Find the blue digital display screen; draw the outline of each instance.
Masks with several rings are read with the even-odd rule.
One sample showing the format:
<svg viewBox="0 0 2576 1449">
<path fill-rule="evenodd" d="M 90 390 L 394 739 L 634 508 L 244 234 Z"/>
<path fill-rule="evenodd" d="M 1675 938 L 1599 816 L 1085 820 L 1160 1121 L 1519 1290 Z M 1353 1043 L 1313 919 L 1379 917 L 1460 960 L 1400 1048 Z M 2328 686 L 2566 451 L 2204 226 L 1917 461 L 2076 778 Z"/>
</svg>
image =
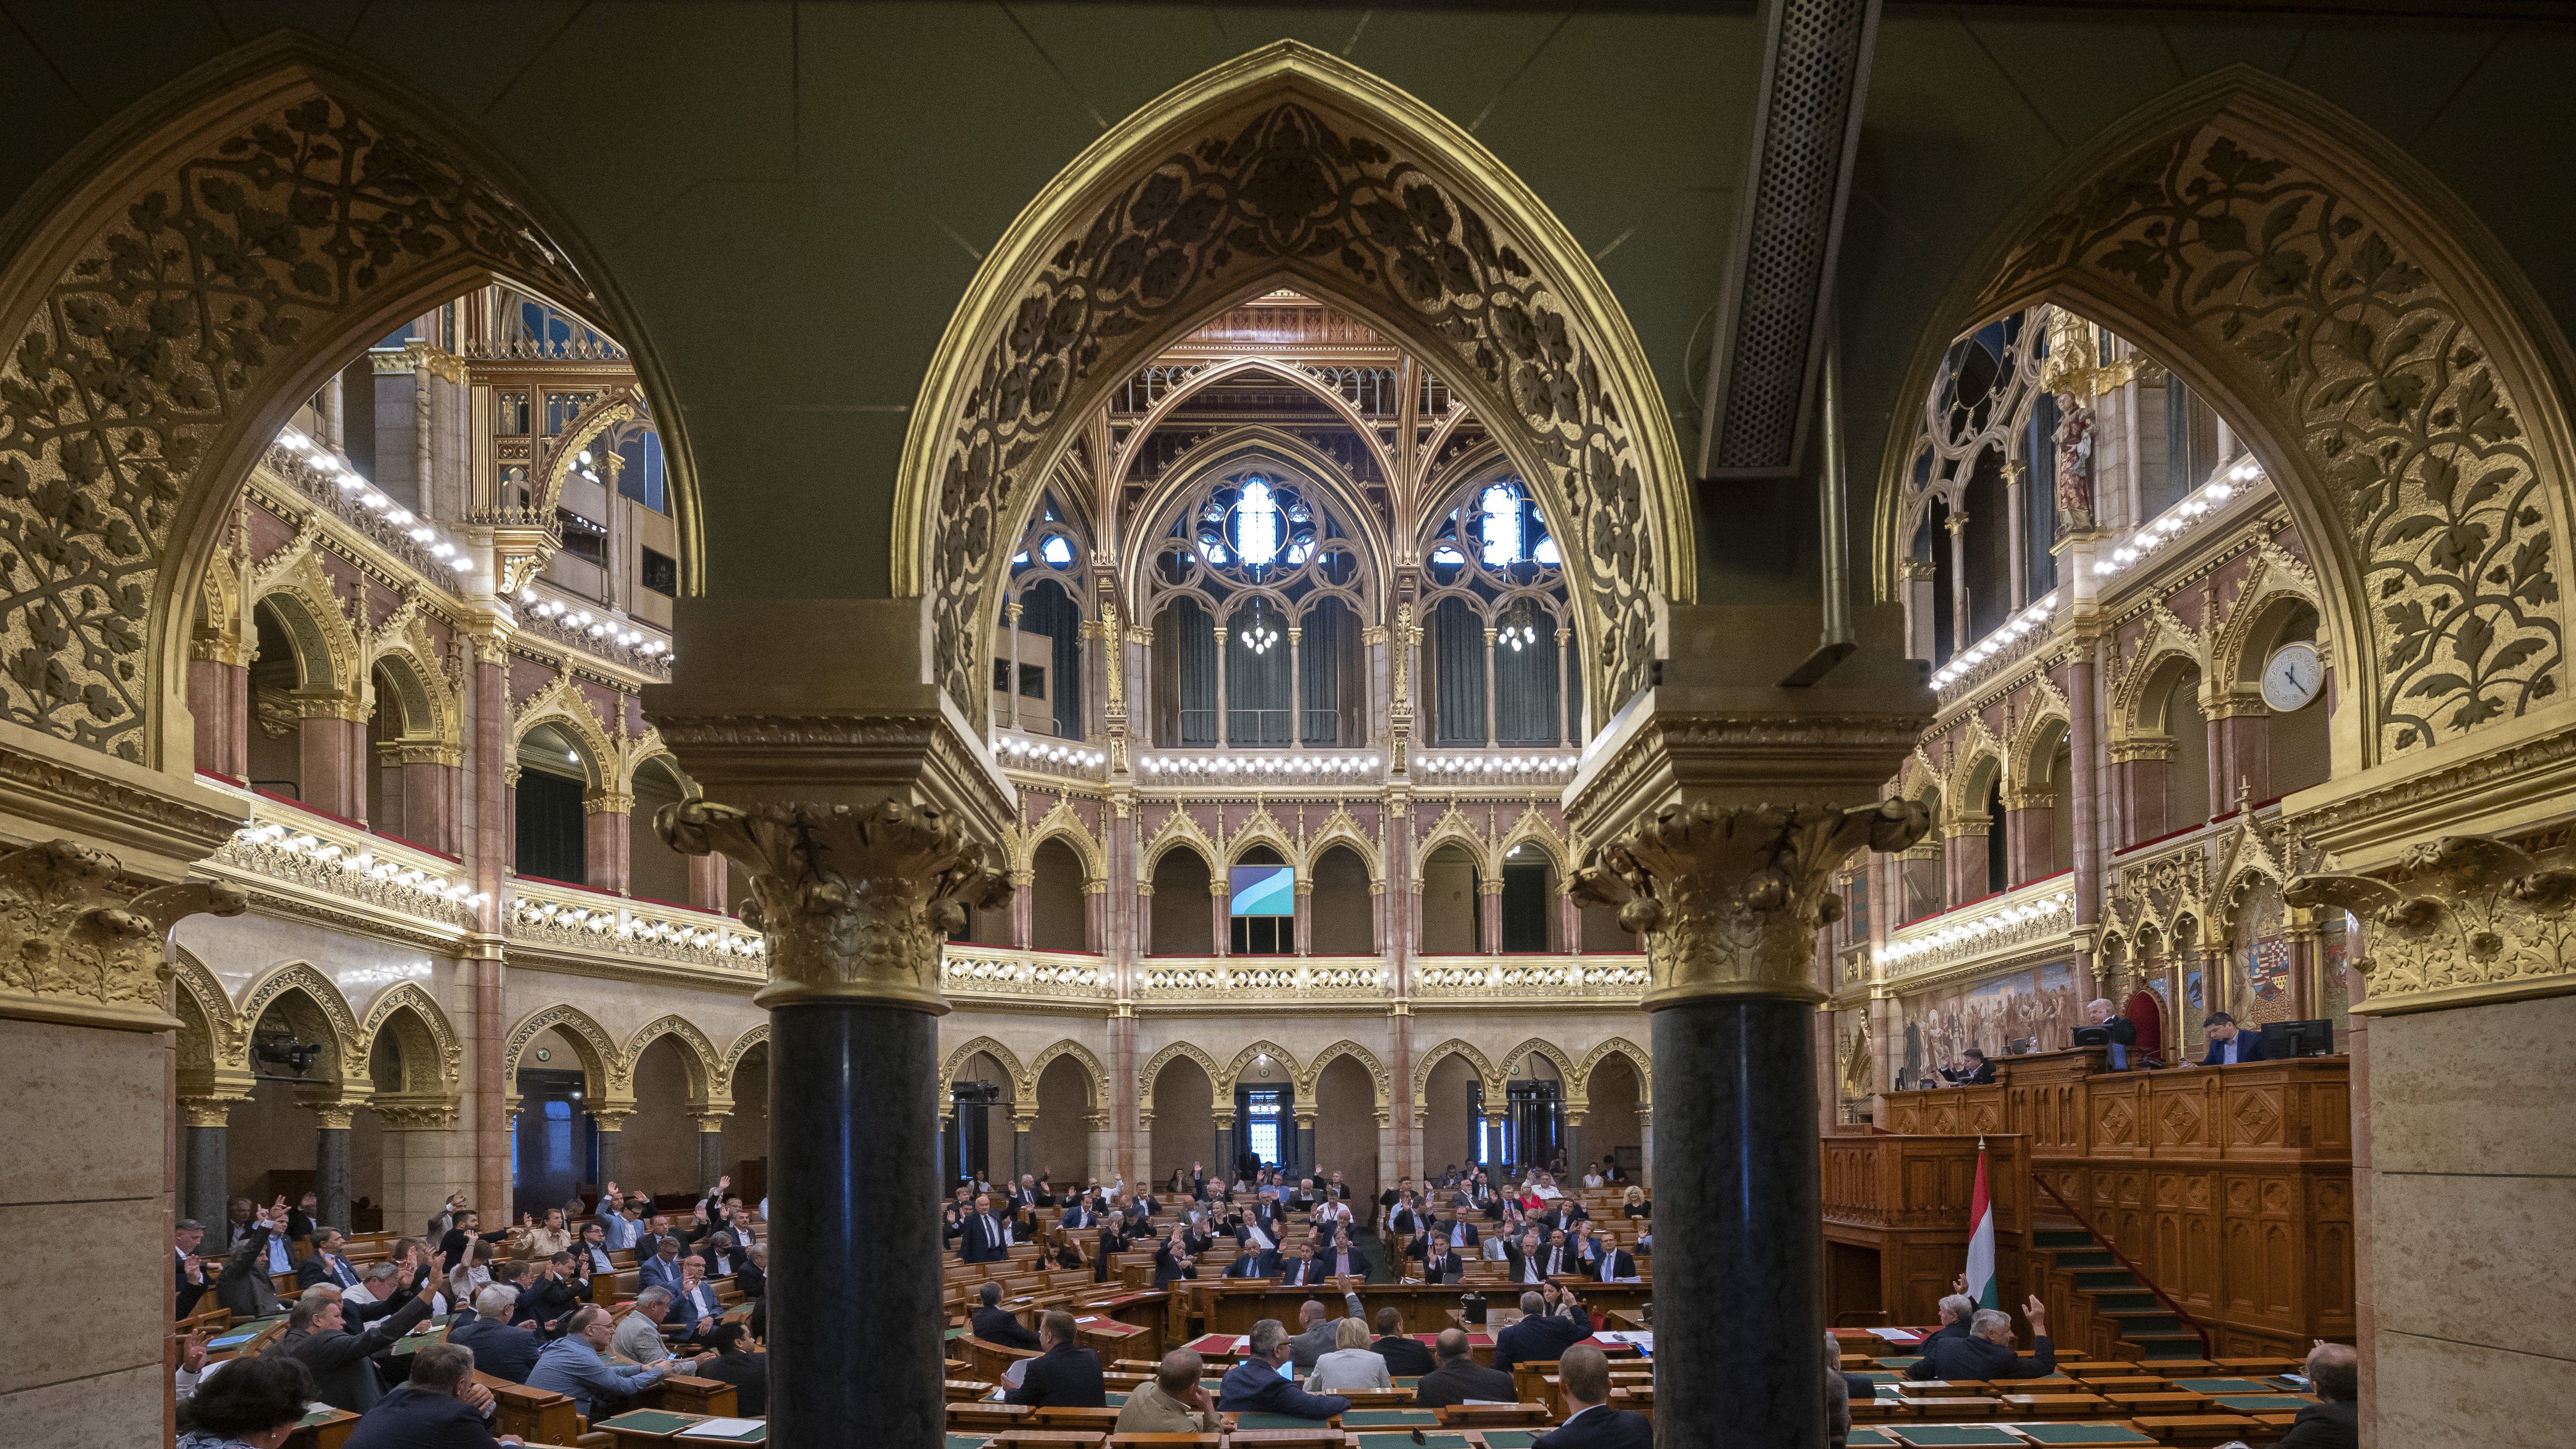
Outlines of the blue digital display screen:
<svg viewBox="0 0 2576 1449">
<path fill-rule="evenodd" d="M 1294 869 L 1288 866 L 1238 865 L 1230 868 L 1230 915 L 1237 917 L 1293 916 L 1294 912 Z"/>
</svg>

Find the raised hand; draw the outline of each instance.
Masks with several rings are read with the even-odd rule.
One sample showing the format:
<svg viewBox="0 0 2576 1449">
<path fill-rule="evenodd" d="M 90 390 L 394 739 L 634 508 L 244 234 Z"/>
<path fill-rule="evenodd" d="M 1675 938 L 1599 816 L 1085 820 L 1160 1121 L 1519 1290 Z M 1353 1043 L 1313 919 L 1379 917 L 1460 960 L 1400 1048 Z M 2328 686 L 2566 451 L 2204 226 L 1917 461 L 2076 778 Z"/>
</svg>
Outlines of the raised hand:
<svg viewBox="0 0 2576 1449">
<path fill-rule="evenodd" d="M 208 1344 L 214 1335 L 212 1327 L 201 1326 L 191 1331 L 182 1345 L 182 1367 L 192 1373 L 201 1372 L 205 1365 Z"/>
</svg>

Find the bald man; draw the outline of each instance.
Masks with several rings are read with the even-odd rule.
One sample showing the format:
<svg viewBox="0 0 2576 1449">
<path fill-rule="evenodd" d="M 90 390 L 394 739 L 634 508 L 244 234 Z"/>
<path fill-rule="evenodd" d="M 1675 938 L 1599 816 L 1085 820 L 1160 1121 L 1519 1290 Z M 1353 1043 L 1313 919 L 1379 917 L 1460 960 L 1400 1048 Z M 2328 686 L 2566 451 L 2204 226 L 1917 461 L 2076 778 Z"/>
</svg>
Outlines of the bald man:
<svg viewBox="0 0 2576 1449">
<path fill-rule="evenodd" d="M 2355 1449 L 2358 1444 L 2357 1397 L 2357 1353 L 2350 1345 L 2317 1342 L 2306 1361 L 2305 1372 L 2321 1402 L 2302 1408 L 2287 1434 L 2277 1441 L 2273 1449 Z"/>
</svg>

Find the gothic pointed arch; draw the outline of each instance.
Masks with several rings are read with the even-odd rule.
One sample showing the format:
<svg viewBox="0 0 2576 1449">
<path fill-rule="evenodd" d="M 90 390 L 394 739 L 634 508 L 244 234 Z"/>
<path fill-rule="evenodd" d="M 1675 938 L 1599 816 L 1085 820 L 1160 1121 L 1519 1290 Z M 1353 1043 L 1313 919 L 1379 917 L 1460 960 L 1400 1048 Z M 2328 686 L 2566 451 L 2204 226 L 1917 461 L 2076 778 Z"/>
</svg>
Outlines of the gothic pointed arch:
<svg viewBox="0 0 2576 1449">
<path fill-rule="evenodd" d="M 1010 869 L 1017 873 L 1034 871 L 1036 851 L 1051 840 L 1062 840 L 1083 864 L 1086 886 L 1096 888 L 1105 883 L 1108 873 L 1107 852 L 1068 796 L 1059 796 L 1046 814 L 1027 826 L 1006 827 Z"/>
<path fill-rule="evenodd" d="M 940 1080 L 943 1099 L 970 1060 L 979 1053 L 989 1055 L 1003 1070 L 1007 1083 L 1016 1090 L 1017 1085 L 1026 1075 L 1020 1060 L 1008 1047 L 993 1037 L 980 1035 L 960 1044 L 949 1052 L 943 1063 Z"/>
<path fill-rule="evenodd" d="M 1156 864 L 1165 853 L 1175 848 L 1188 848 L 1201 855 L 1208 864 L 1213 879 L 1221 879 L 1220 864 L 1227 855 L 1198 823 L 1187 808 L 1178 802 L 1172 802 L 1163 821 L 1137 850 L 1138 884 L 1150 887 Z"/>
<path fill-rule="evenodd" d="M 1043 1049 L 1031 1058 L 1021 1077 L 1022 1099 L 1033 1105 L 1037 1100 L 1037 1087 L 1048 1068 L 1061 1059 L 1072 1059 L 1081 1070 L 1085 1085 L 1087 1110 L 1098 1112 L 1106 1106 L 1109 1081 L 1107 1069 L 1091 1051 L 1080 1043 L 1069 1039 L 1060 1039 Z"/>
<path fill-rule="evenodd" d="M 26 400 L 0 441 L 0 536 L 36 577 L 1 605 L 0 631 L 30 641 L 27 664 L 0 677 L 0 715 L 64 743 L 184 775 L 190 767 L 183 683 L 196 596 L 234 498 L 280 425 L 330 373 L 402 320 L 486 280 L 503 279 L 595 314 L 634 337 L 633 319 L 587 260 L 589 252 L 521 171 L 443 103 L 349 55 L 284 29 L 162 87 L 96 129 L 24 194 L 0 228 L 19 239 L 0 274 L 0 379 Z M 683 538 L 695 537 L 694 503 L 684 506 Z"/>
<path fill-rule="evenodd" d="M 1282 863 L 1295 864 L 1299 853 L 1285 826 L 1270 810 L 1266 801 L 1256 801 L 1254 808 L 1228 836 L 1225 845 L 1225 864 L 1229 866 L 1240 861 L 1245 852 L 1256 846 L 1266 846 L 1277 852 Z"/>
<path fill-rule="evenodd" d="M 1316 1100 L 1317 1087 L 1324 1070 L 1335 1060 L 1349 1057 L 1369 1073 L 1373 1089 L 1373 1105 L 1378 1112 L 1385 1112 L 1391 1109 L 1391 1082 L 1389 1073 L 1383 1062 L 1372 1052 L 1349 1038 L 1341 1038 L 1327 1045 L 1311 1057 L 1296 1082 L 1298 1101 L 1311 1103 Z"/>
<path fill-rule="evenodd" d="M 1230 1094 L 1244 1072 L 1265 1055 L 1280 1064 L 1291 1082 L 1301 1082 L 1305 1077 L 1294 1055 L 1276 1043 L 1265 1038 L 1249 1044 L 1238 1051 L 1221 1078 L 1214 1080 L 1220 1100 Z"/>
<path fill-rule="evenodd" d="M 632 784 L 624 746 L 615 738 L 588 695 L 567 668 L 514 707 L 511 713 L 510 738 L 513 751 L 530 730 L 549 723 L 566 732 L 580 748 L 587 787 L 595 792 L 618 790 L 621 784 Z"/>
<path fill-rule="evenodd" d="M 2111 328 L 2170 367 L 2235 426 L 2278 488 L 2314 559 L 2324 619 L 2339 662 L 2333 767 L 2340 778 L 2487 730 L 2539 731 L 2568 714 L 2564 564 L 2576 504 L 2576 447 L 2567 416 L 2569 348 L 2514 262 L 2438 178 L 2384 136 L 2298 86 L 2240 65 L 2188 84 L 2112 126 L 2042 182 L 1967 269 L 1918 358 L 1910 387 L 1925 387 L 1953 323 L 2051 302 Z M 1881 596 L 1893 597 L 1898 454 L 1891 450 L 1879 497 Z"/>
<path fill-rule="evenodd" d="M 1492 851 L 1493 869 L 1497 872 L 1516 848 L 1525 843 L 1535 845 L 1549 856 L 1557 871 L 1561 887 L 1568 888 L 1575 868 L 1573 846 L 1533 800 L 1526 804 L 1522 813 L 1495 844 Z"/>
<path fill-rule="evenodd" d="M 1658 604 L 1693 598 L 1690 514 L 1680 457 L 1663 401 L 1623 313 L 1580 246 L 1524 186 L 1469 134 L 1408 94 L 1322 51 L 1283 40 L 1189 80 L 1115 127 L 1053 181 L 987 258 L 953 320 L 913 410 L 894 510 L 893 590 L 927 601 L 938 683 L 973 718 L 985 716 L 984 641 L 1011 539 L 1094 407 L 1161 343 L 1243 298 L 1289 284 L 1416 348 L 1476 408 L 1560 517 L 1587 520 L 1571 558 L 1600 714 L 1639 685 L 1656 644 Z"/>
<path fill-rule="evenodd" d="M 538 1009 L 520 1020 L 509 1032 L 503 1055 L 504 1078 L 515 1102 L 517 1077 L 528 1043 L 549 1029 L 556 1029 L 571 1043 L 585 1075 L 585 1092 L 595 1106 L 632 1099 L 631 1078 L 625 1071 L 625 1060 L 612 1037 L 587 1012 L 566 1003 Z"/>
<path fill-rule="evenodd" d="M 307 961 L 293 960 L 274 966 L 257 978 L 243 996 L 238 1018 L 252 1034 L 272 1007 L 294 994 L 310 1002 L 328 1029 L 333 1054 L 328 1062 L 316 1063 L 316 1071 L 328 1067 L 326 1075 L 349 1079 L 352 1074 L 362 1076 L 366 1050 L 356 1017 L 344 996 L 327 975 Z"/>
<path fill-rule="evenodd" d="M 1204 1050 L 1187 1041 L 1175 1041 L 1158 1050 L 1140 1070 L 1138 1078 L 1139 1101 L 1150 1114 L 1155 1083 L 1164 1068 L 1172 1061 L 1185 1057 L 1196 1063 L 1206 1075 L 1211 1085 L 1211 1101 L 1214 1106 L 1221 1088 L 1217 1085 L 1227 1080 L 1224 1071 Z"/>
<path fill-rule="evenodd" d="M 692 1107 L 703 1108 L 722 1095 L 719 1089 L 723 1076 L 721 1060 L 703 1031 L 685 1018 L 671 1013 L 647 1023 L 631 1036 L 622 1051 L 620 1077 L 631 1084 L 645 1050 L 665 1036 L 679 1041 Z"/>
<path fill-rule="evenodd" d="M 380 993 L 371 1004 L 359 1034 L 370 1057 L 381 1032 L 393 1031 L 404 1066 L 404 1078 L 399 1090 L 404 1097 L 452 1097 L 461 1081 L 463 1045 L 448 1017 L 429 992 L 418 983 L 406 980 Z"/>
<path fill-rule="evenodd" d="M 1313 872 L 1326 854 L 1338 847 L 1347 847 L 1361 860 L 1374 884 L 1381 889 L 1384 885 L 1385 867 L 1380 842 L 1361 830 L 1356 818 L 1349 813 L 1346 802 L 1336 799 L 1332 810 L 1314 831 L 1303 837 L 1303 848 L 1294 858 L 1300 878 L 1312 879 Z"/>
<path fill-rule="evenodd" d="M 1651 1105 L 1651 1059 L 1646 1051 L 1623 1037 L 1612 1037 L 1596 1045 L 1585 1056 L 1570 1078 L 1569 1092 L 1579 1092 L 1584 1100 L 1589 1101 L 1595 1073 L 1603 1061 L 1614 1055 L 1626 1057 L 1638 1077 L 1638 1106 L 1643 1110 Z"/>
<path fill-rule="evenodd" d="M 1454 1055 L 1467 1060 L 1490 1095 L 1497 1096 L 1503 1091 L 1504 1083 L 1494 1069 L 1493 1064 L 1479 1049 L 1459 1038 L 1449 1038 L 1420 1054 L 1414 1063 L 1411 1098 L 1417 1118 L 1424 1111 L 1428 1082 L 1432 1071 L 1442 1059 Z"/>
<path fill-rule="evenodd" d="M 314 696 L 338 696 L 355 708 L 366 696 L 370 685 L 365 676 L 365 652 L 330 575 L 308 537 L 301 535 L 282 552 L 291 552 L 292 558 L 274 558 L 254 571 L 250 604 L 253 609 L 265 606 L 275 614 L 295 655 L 302 693 Z"/>
<path fill-rule="evenodd" d="M 770 1038 L 770 1025 L 764 1020 L 741 1033 L 727 1048 L 722 1059 L 718 1080 L 721 1094 L 729 1098 L 733 1096 L 733 1088 L 742 1064 L 753 1049 L 767 1044 Z"/>
<path fill-rule="evenodd" d="M 1543 1057 L 1553 1065 L 1569 1096 L 1576 1091 L 1576 1062 L 1563 1049 L 1541 1038 L 1532 1037 L 1516 1045 L 1500 1059 L 1500 1069 L 1506 1081 L 1514 1068 L 1521 1066 L 1531 1055 Z"/>
<path fill-rule="evenodd" d="M 1423 887 L 1424 872 L 1431 857 L 1447 844 L 1456 843 L 1469 854 L 1483 879 L 1496 879 L 1491 843 L 1483 831 L 1470 821 L 1453 798 L 1431 829 L 1416 844 L 1411 852 L 1412 884 L 1417 891 Z"/>
<path fill-rule="evenodd" d="M 174 944 L 171 954 L 173 971 L 174 1013 L 183 1022 L 179 1037 L 183 1078 L 195 1067 L 210 1073 L 216 1068 L 248 1071 L 249 1024 L 240 1016 L 219 980 L 192 951 Z M 205 1028 L 201 1041 L 189 1027 L 189 1006 Z M 183 1079 L 180 1090 L 185 1094 L 192 1085 Z M 192 1060 L 201 1049 L 205 1060 Z"/>
</svg>

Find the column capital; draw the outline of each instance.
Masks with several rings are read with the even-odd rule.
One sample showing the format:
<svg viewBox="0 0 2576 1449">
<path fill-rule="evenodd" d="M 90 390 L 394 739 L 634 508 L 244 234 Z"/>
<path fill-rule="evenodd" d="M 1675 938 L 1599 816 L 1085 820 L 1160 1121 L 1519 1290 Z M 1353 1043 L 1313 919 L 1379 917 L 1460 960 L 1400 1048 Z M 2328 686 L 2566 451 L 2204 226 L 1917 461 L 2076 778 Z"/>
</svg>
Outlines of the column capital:
<svg viewBox="0 0 2576 1449">
<path fill-rule="evenodd" d="M 700 1133 L 722 1133 L 731 1110 L 701 1110 L 692 1112 L 692 1116 Z"/>
<path fill-rule="evenodd" d="M 333 1131 L 346 1131 L 351 1127 L 357 1104 L 341 1102 L 312 1106 L 318 1130 Z"/>
<path fill-rule="evenodd" d="M 590 1112 L 597 1131 L 604 1133 L 621 1132 L 624 1121 L 632 1114 L 632 1107 L 616 1108 L 594 1106 Z"/>
<path fill-rule="evenodd" d="M 187 1096 L 178 1097 L 184 1127 L 222 1129 L 227 1127 L 229 1111 L 235 1106 L 246 1104 L 251 1100 L 247 1095 Z"/>
<path fill-rule="evenodd" d="M 205 879 L 182 880 L 129 894 L 123 865 L 114 854 L 59 839 L 0 852 L 0 918 L 8 922 L 5 943 L 10 969 L 0 975 L 0 1015 L 124 1030 L 167 1031 L 179 1025 L 166 1006 L 171 969 L 164 959 L 165 942 L 175 922 L 200 912 L 233 917 L 248 907 L 243 891 Z"/>
<path fill-rule="evenodd" d="M 2283 895 L 2291 908 L 2338 907 L 2362 920 L 2367 956 L 2352 963 L 2368 983 L 2366 997 L 2351 1004 L 2354 1015 L 2393 1014 L 2576 993 L 2576 946 L 2571 946 L 2568 918 L 2576 903 L 2576 852 L 2563 847 L 2537 856 L 2493 835 L 2457 835 L 2417 844 L 2383 873 L 2312 872 L 2293 877 Z"/>
<path fill-rule="evenodd" d="M 635 804 L 635 796 L 630 793 L 611 791 L 602 791 L 584 796 L 583 807 L 585 815 L 604 814 L 631 814 Z"/>
</svg>

